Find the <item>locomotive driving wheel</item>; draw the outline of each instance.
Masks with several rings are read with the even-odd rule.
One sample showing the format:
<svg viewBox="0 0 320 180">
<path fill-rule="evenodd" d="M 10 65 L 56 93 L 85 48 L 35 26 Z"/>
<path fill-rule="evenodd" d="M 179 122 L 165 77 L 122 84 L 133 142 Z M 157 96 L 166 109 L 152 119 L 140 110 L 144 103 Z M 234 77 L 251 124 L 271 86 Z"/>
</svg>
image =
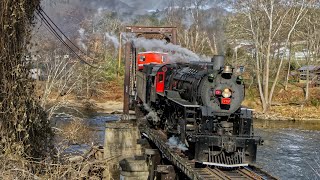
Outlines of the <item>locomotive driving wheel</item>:
<svg viewBox="0 0 320 180">
<path fill-rule="evenodd" d="M 167 119 L 166 117 L 165 125 L 164 129 L 169 133 L 172 133 L 173 132 L 175 128 L 174 128 L 176 123 L 176 119 L 175 121 L 176 116 L 175 113 L 169 113 L 169 115 Z"/>
<path fill-rule="evenodd" d="M 177 130 L 177 125 L 178 121 L 177 120 L 178 118 L 176 113 L 176 109 L 172 106 L 169 106 L 172 108 L 167 108 L 167 114 L 168 114 L 166 119 L 165 122 L 164 130 L 168 133 L 173 134 L 178 133 L 176 132 Z"/>
</svg>

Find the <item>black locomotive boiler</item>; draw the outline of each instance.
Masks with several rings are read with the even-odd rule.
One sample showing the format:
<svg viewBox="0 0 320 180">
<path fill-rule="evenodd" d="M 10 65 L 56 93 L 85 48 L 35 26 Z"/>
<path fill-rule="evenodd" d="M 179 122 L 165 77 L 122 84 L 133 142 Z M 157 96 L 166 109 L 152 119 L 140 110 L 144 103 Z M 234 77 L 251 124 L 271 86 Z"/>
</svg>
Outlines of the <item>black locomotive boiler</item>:
<svg viewBox="0 0 320 180">
<path fill-rule="evenodd" d="M 211 62 L 199 62 L 145 65 L 142 71 L 137 72 L 136 101 L 137 107 L 144 111 L 147 119 L 151 125 L 155 128 L 163 129 L 168 135 L 168 137 L 173 136 L 179 137 L 180 141 L 188 147 L 187 154 L 193 159 L 202 164 L 229 167 L 243 166 L 256 160 L 257 145 L 261 144 L 261 138 L 253 135 L 252 110 L 241 106 L 245 93 L 245 87 L 242 78 L 234 73 L 233 68 L 224 65 L 224 56 L 215 56 Z"/>
</svg>

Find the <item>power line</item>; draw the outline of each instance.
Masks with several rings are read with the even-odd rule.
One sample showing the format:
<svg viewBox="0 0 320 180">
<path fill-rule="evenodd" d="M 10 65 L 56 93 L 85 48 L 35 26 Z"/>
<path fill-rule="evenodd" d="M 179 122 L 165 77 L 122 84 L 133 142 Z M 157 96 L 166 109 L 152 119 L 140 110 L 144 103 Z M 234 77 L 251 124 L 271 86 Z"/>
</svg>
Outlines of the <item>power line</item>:
<svg viewBox="0 0 320 180">
<path fill-rule="evenodd" d="M 90 57 L 85 54 L 87 53 L 85 53 L 70 40 L 53 22 L 49 17 L 48 15 L 44 15 L 45 13 L 40 7 L 36 12 L 37 14 L 41 19 L 44 23 L 46 27 L 47 30 L 55 37 L 65 46 L 66 46 L 68 50 L 72 53 L 82 62 L 93 68 L 100 69 L 100 67 L 97 67 L 89 63 L 79 56 L 67 43 L 60 35 L 51 24 L 52 23 L 69 42 L 81 52 L 85 55 L 90 58 Z M 92 57 L 91 59 L 93 59 Z"/>
<path fill-rule="evenodd" d="M 69 42 L 81 52 L 87 56 L 87 53 L 83 52 L 80 48 L 71 41 L 62 31 L 52 20 L 40 6 L 39 9 L 40 13 L 43 13 L 54 26 Z M 88 56 L 89 58 L 94 59 L 92 58 Z"/>
<path fill-rule="evenodd" d="M 99 68 L 92 65 L 86 61 L 81 58 L 71 47 L 67 44 L 51 25 L 45 17 L 40 11 L 37 11 L 37 13 L 38 15 L 47 27 L 47 30 L 53 34 L 62 44 L 66 46 L 69 51 L 70 51 L 82 62 L 94 68 Z"/>
</svg>

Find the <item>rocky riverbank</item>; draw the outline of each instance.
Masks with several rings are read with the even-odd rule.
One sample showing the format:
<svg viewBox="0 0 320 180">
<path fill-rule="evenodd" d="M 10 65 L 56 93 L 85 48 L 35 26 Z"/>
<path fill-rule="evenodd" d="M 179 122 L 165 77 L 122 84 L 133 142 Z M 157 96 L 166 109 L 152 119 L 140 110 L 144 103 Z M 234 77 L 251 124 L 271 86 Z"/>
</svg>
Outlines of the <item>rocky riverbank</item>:
<svg viewBox="0 0 320 180">
<path fill-rule="evenodd" d="M 275 107 L 267 113 L 263 113 L 258 109 L 254 110 L 253 117 L 257 119 L 273 120 L 296 121 L 319 121 L 320 123 L 320 109 L 315 107 L 305 107 L 303 108 L 291 106 L 287 106 L 283 107 Z M 86 101 L 74 101 L 72 100 L 68 102 L 69 106 L 79 108 L 77 109 L 92 111 L 100 113 L 111 114 L 122 114 L 123 104 L 121 101 L 111 101 L 99 102 L 94 100 Z"/>
</svg>

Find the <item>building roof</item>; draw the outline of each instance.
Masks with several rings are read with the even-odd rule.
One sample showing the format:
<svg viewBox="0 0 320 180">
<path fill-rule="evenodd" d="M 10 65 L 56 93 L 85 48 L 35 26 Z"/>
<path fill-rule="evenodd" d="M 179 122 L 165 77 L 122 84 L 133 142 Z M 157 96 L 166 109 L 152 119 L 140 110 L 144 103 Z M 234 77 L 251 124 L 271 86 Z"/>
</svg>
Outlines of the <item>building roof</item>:
<svg viewBox="0 0 320 180">
<path fill-rule="evenodd" d="M 304 70 L 315 71 L 320 70 L 320 66 L 310 65 L 308 66 L 304 66 L 298 69 L 300 71 L 306 71 Z"/>
<path fill-rule="evenodd" d="M 140 52 L 137 54 L 169 54 L 165 52 L 153 51 L 146 51 L 144 52 Z"/>
</svg>

